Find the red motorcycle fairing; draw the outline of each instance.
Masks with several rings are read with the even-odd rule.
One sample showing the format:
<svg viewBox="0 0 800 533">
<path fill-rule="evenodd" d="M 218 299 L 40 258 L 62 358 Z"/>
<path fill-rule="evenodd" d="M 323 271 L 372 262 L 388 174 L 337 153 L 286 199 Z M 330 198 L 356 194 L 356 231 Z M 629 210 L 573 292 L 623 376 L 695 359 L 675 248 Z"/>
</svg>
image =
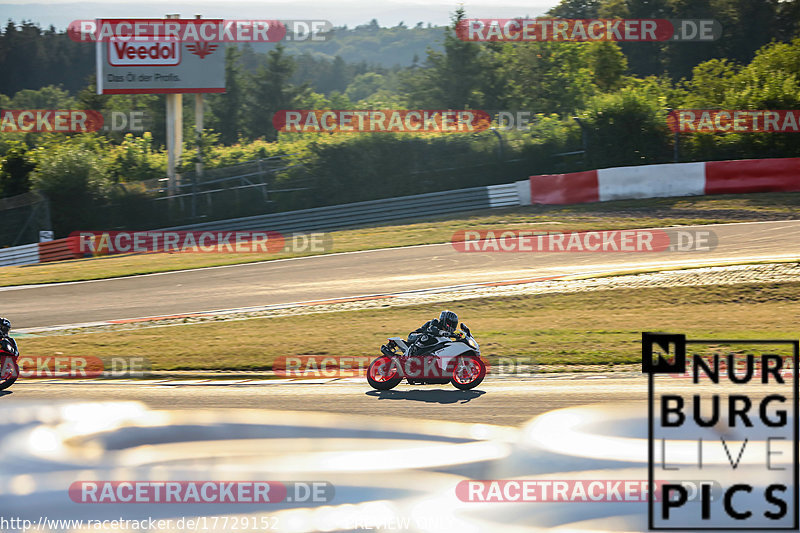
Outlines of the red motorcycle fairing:
<svg viewBox="0 0 800 533">
<path fill-rule="evenodd" d="M 9 337 L 0 339 L 0 380 L 4 381 L 11 379 L 16 379 L 19 375 L 19 369 L 17 361 L 19 354 L 19 352 L 15 341 Z"/>
</svg>

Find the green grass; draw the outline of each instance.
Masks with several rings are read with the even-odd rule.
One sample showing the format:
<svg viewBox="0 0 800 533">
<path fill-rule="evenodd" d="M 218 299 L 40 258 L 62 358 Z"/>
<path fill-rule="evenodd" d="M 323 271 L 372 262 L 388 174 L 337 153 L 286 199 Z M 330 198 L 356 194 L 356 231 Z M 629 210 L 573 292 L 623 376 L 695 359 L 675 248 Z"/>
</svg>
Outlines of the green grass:
<svg viewBox="0 0 800 533">
<path fill-rule="evenodd" d="M 641 364 L 641 331 L 662 331 L 688 334 L 689 338 L 797 338 L 797 323 L 800 316 L 800 282 L 723 286 L 632 289 L 565 294 L 534 295 L 461 301 L 449 305 L 472 330 L 490 362 L 500 357 L 527 356 L 537 364 L 563 366 Z M 388 336 L 404 335 L 438 313 L 442 305 L 425 305 L 199 324 L 61 336 L 49 336 L 19 339 L 22 355 L 35 356 L 136 356 L 148 359 L 154 370 L 261 370 L 270 369 L 276 357 L 298 355 L 373 356 Z"/>
<path fill-rule="evenodd" d="M 800 193 L 762 193 L 762 194 L 618 201 L 568 206 L 536 206 L 482 211 L 433 219 L 409 224 L 396 224 L 333 232 L 333 247 L 328 253 L 355 251 L 390 247 L 449 242 L 455 230 L 503 228 L 573 231 L 624 229 L 732 222 L 743 222 L 800 218 Z M 111 256 L 33 265 L 0 267 L 0 286 L 48 283 L 97 279 L 263 261 L 310 254 L 251 254 L 165 253 L 157 254 Z"/>
</svg>

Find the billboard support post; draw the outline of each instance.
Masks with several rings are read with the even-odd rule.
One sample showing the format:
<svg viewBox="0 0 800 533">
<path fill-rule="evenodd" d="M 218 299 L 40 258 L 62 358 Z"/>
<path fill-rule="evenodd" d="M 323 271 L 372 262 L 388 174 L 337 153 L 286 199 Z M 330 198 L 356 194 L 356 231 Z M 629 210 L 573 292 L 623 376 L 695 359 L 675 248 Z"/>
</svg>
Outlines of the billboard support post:
<svg viewBox="0 0 800 533">
<path fill-rule="evenodd" d="M 202 179 L 203 171 L 202 135 L 204 118 L 203 113 L 203 94 L 195 94 L 195 121 L 196 147 L 196 153 L 197 159 L 195 165 L 195 171 L 192 181 L 191 214 L 193 218 L 196 216 L 196 206 L 197 180 Z"/>
<path fill-rule="evenodd" d="M 179 176 L 176 168 L 180 158 L 182 149 L 182 94 L 166 94 L 166 125 L 168 160 L 167 168 L 168 186 L 168 196 L 174 196 L 177 192 L 177 188 L 179 180 Z M 164 18 L 171 19 L 178 19 L 180 14 L 167 14 Z"/>
<path fill-rule="evenodd" d="M 166 94 L 166 126 L 168 161 L 167 167 L 168 185 L 168 195 L 172 196 L 177 193 L 177 189 L 180 179 L 180 175 L 178 171 L 178 166 L 182 153 L 183 136 L 182 111 L 182 94 Z"/>
<path fill-rule="evenodd" d="M 196 144 L 196 154 L 195 173 L 192 179 L 191 214 L 192 218 L 196 217 L 196 208 L 197 180 L 202 178 L 203 170 L 202 133 L 204 125 L 204 99 L 202 93 L 195 93 L 195 122 Z M 195 15 L 195 19 L 200 19 L 202 15 Z"/>
</svg>

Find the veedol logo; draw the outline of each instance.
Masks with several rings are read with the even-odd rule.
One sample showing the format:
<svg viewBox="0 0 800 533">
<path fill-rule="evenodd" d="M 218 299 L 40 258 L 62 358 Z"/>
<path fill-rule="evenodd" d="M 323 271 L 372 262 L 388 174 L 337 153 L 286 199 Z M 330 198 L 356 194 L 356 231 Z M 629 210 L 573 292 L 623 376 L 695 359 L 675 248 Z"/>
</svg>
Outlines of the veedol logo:
<svg viewBox="0 0 800 533">
<path fill-rule="evenodd" d="M 145 44 L 135 44 L 116 38 L 112 38 L 109 43 L 108 50 L 108 63 L 113 66 L 174 66 L 179 64 L 181 60 L 181 47 L 178 41 L 170 39 L 166 39 L 155 41 Z"/>
<path fill-rule="evenodd" d="M 218 48 L 218 45 L 205 42 L 201 42 L 196 44 L 192 43 L 186 45 L 188 50 L 193 54 L 198 56 L 202 59 L 211 54 Z"/>
</svg>

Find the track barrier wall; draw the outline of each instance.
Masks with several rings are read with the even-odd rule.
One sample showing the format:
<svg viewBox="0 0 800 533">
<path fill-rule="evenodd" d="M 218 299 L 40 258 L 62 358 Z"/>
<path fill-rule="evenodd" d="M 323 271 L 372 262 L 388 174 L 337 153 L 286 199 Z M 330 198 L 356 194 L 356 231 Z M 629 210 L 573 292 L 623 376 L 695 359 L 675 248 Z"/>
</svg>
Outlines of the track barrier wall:
<svg viewBox="0 0 800 533">
<path fill-rule="evenodd" d="M 783 192 L 800 191 L 800 158 L 745 160 L 667 164 L 612 168 L 565 174 L 530 176 L 531 202 L 535 204 L 568 204 L 627 199 L 690 196 L 709 194 L 734 194 L 764 192 Z"/>
</svg>

